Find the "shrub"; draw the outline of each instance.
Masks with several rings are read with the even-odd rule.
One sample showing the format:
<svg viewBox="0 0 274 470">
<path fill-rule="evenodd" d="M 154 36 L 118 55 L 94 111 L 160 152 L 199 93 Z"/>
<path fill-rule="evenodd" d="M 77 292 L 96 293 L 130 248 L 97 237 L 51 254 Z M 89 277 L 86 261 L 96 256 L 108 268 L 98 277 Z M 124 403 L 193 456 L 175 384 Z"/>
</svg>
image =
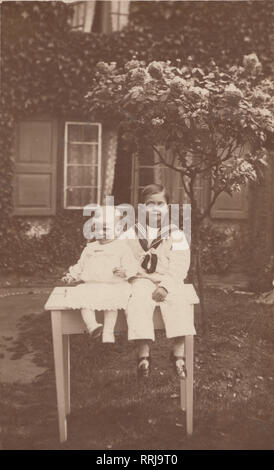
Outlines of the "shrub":
<svg viewBox="0 0 274 470">
<path fill-rule="evenodd" d="M 212 225 L 214 224 L 207 223 L 202 227 L 201 234 L 201 244 L 202 248 L 201 255 L 202 265 L 204 273 L 217 274 L 223 274 L 229 271 L 229 270 L 235 263 L 238 258 L 239 252 L 239 234 L 234 228 L 225 228 Z"/>
<path fill-rule="evenodd" d="M 0 230 L 1 241 L 0 246 L 0 268 L 8 272 L 12 272 L 14 271 L 19 273 L 32 274 L 38 271 L 46 270 L 50 270 L 50 261 L 42 249 L 43 244 L 43 240 L 37 237 L 31 238 L 27 235 L 28 230 L 30 230 L 31 224 L 19 218 L 10 218 L 8 225 L 3 224 Z"/>
<path fill-rule="evenodd" d="M 66 268 L 77 260 L 86 242 L 83 236 L 82 231 L 83 220 L 82 214 L 66 213 L 62 210 L 54 219 L 49 233 L 39 236 L 30 236 L 31 231 L 31 223 L 15 217 L 11 218 L 8 225 L 0 228 L 0 269 L 7 272 L 14 272 L 27 275 L 37 274 L 42 275 L 52 272 L 58 267 L 62 267 Z"/>
<path fill-rule="evenodd" d="M 52 264 L 56 266 L 62 266 L 67 267 L 77 260 L 82 250 L 86 243 L 86 241 L 83 236 L 82 230 L 83 224 L 83 217 L 82 213 L 74 212 L 60 211 L 53 220 L 53 224 L 51 230 L 44 238 L 44 249 L 46 253 L 49 253 Z"/>
<path fill-rule="evenodd" d="M 249 271 L 249 286 L 248 284 L 249 289 L 257 293 L 260 293 L 270 291 L 272 288 L 272 282 L 274 278 L 274 255 L 270 256 L 263 256 L 263 261 L 259 262 L 254 262 L 250 264 Z"/>
</svg>

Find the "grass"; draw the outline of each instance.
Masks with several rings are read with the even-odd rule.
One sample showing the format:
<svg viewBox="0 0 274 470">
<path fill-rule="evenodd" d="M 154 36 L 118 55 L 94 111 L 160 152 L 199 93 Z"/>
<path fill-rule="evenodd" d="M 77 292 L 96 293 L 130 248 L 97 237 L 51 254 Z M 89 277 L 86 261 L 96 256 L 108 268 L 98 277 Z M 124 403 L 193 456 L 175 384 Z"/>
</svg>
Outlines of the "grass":
<svg viewBox="0 0 274 470">
<path fill-rule="evenodd" d="M 51 273 L 46 272 L 38 274 L 37 273 L 33 274 L 26 275 L 25 273 L 19 274 L 16 272 L 7 272 L 4 270 L 0 270 L 0 288 L 13 287 L 33 287 L 31 286 L 40 287 L 54 287 L 60 283 L 60 279 L 67 270 L 67 266 L 62 267 L 55 267 Z"/>
<path fill-rule="evenodd" d="M 58 441 L 56 400 L 49 313 L 24 317 L 20 325 L 20 336 L 14 351 L 16 357 L 29 349 L 35 349 L 37 364 L 47 367 L 47 371 L 29 385 L 0 385 L 1 440 L 4 449 L 211 449 L 274 449 L 274 363 L 273 330 L 274 324 L 273 307 L 262 307 L 255 304 L 252 297 L 209 289 L 206 298 L 210 324 L 208 338 L 202 338 L 198 333 L 195 343 L 194 436 L 190 439 L 186 439 L 184 414 L 179 408 L 179 385 L 171 370 L 168 358 L 170 345 L 161 332 L 152 348 L 153 363 L 151 375 L 147 382 L 138 382 L 135 372 L 136 361 L 134 347 L 122 336 L 118 337 L 115 345 L 96 345 L 83 335 L 72 337 L 72 412 L 68 420 L 69 440 L 61 446 Z"/>
</svg>

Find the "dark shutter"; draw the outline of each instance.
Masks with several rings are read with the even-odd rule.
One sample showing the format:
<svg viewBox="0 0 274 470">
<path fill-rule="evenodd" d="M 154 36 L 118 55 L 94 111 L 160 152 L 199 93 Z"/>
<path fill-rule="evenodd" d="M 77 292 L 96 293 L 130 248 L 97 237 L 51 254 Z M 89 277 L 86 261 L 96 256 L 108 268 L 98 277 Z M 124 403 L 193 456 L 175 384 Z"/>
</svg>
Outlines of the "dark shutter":
<svg viewBox="0 0 274 470">
<path fill-rule="evenodd" d="M 57 126 L 54 120 L 28 120 L 18 123 L 17 127 L 15 153 L 14 201 L 14 215 L 51 215 L 55 214 L 56 208 L 56 165 L 57 143 Z"/>
<path fill-rule="evenodd" d="M 213 218 L 232 219 L 246 219 L 248 216 L 248 186 L 243 186 L 240 192 L 236 192 L 231 196 L 226 193 L 221 193 L 217 199 L 211 211 L 211 215 Z"/>
</svg>

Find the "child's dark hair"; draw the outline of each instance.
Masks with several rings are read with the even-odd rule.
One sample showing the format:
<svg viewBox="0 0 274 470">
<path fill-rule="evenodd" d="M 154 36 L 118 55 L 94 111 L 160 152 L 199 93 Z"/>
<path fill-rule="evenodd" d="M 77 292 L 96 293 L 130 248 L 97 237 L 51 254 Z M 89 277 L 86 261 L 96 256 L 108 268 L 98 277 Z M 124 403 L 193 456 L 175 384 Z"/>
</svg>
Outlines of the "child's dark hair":
<svg viewBox="0 0 274 470">
<path fill-rule="evenodd" d="M 147 199 L 150 196 L 155 194 L 164 193 L 164 196 L 167 202 L 168 205 L 169 203 L 169 195 L 166 189 L 163 185 L 155 183 L 154 183 L 144 187 L 141 193 L 141 203 L 144 203 Z"/>
</svg>

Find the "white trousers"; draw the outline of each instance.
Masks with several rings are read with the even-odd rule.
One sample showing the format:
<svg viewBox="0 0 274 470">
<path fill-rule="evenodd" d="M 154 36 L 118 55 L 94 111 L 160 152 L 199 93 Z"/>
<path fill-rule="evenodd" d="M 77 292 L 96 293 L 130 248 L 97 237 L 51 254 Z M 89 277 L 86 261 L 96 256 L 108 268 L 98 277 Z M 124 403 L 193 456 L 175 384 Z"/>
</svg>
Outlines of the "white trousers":
<svg viewBox="0 0 274 470">
<path fill-rule="evenodd" d="M 167 338 L 171 338 L 188 335 L 195 335 L 196 333 L 194 325 L 193 312 L 187 300 L 183 295 L 183 289 L 180 289 L 180 286 L 174 286 L 174 290 L 168 293 L 166 299 L 162 302 L 156 303 L 152 298 L 152 292 L 156 289 L 156 285 L 151 281 L 147 279 L 135 279 L 132 283 L 132 294 L 129 300 L 126 312 L 128 327 L 128 340 L 146 339 L 155 340 L 154 326 L 153 321 L 153 315 L 156 305 L 159 305 L 165 327 Z"/>
</svg>

